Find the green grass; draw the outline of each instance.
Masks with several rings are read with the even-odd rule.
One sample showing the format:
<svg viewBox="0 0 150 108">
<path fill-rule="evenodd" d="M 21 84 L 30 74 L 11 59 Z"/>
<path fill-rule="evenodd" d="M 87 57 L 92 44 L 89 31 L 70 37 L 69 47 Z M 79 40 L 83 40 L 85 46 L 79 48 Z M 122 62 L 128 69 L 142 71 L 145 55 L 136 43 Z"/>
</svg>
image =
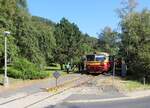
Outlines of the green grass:
<svg viewBox="0 0 150 108">
<path fill-rule="evenodd" d="M 63 71 L 60 70 L 60 66 L 59 65 L 55 65 L 57 66 L 46 67 L 44 72 L 49 72 L 50 74 L 49 78 L 52 77 L 53 77 L 53 73 L 56 71 L 58 71 L 61 75 L 62 76 L 66 75 L 67 73 Z M 18 82 L 29 81 L 27 80 L 17 79 L 9 77 L 9 83 L 11 84 L 20 83 Z M 3 83 L 3 76 L 4 78 L 3 70 L 1 70 L 0 75 L 0 85 L 4 84 Z"/>
<path fill-rule="evenodd" d="M 50 73 L 50 77 L 53 77 L 53 72 L 54 74 L 55 70 L 47 70 L 44 72 L 49 72 Z M 63 76 L 67 74 L 67 73 L 63 71 L 58 71 L 62 77 Z"/>
<path fill-rule="evenodd" d="M 145 85 L 137 81 L 133 81 L 130 80 L 126 81 L 125 81 L 123 85 L 124 85 L 124 90 L 128 91 L 132 91 L 141 90 L 150 89 L 150 84 L 145 84 Z"/>
<path fill-rule="evenodd" d="M 45 67 L 45 70 L 49 70 L 54 71 L 60 70 L 60 65 L 56 64 L 56 66 L 49 66 Z"/>
<path fill-rule="evenodd" d="M 9 77 L 9 83 L 12 84 L 13 84 L 23 81 L 22 79 L 16 79 Z M 0 74 L 0 85 L 3 85 L 3 81 L 4 75 L 2 74 Z"/>
<path fill-rule="evenodd" d="M 67 74 L 66 72 L 61 70 L 60 67 L 60 65 L 56 64 L 56 66 L 51 66 L 45 67 L 45 72 L 49 72 L 50 73 L 50 77 L 53 77 L 53 73 L 57 71 L 62 75 L 60 76 L 63 76 Z"/>
</svg>

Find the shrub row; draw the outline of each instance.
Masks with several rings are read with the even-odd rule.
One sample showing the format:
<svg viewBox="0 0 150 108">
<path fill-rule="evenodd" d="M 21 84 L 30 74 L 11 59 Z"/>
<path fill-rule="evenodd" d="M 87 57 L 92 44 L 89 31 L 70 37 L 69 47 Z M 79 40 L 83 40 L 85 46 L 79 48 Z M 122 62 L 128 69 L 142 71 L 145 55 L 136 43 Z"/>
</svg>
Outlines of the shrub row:
<svg viewBox="0 0 150 108">
<path fill-rule="evenodd" d="M 47 72 L 43 72 L 45 71 L 40 70 L 40 68 L 34 64 L 23 58 L 16 58 L 13 63 L 12 67 L 9 67 L 8 70 L 8 76 L 15 78 L 24 79 L 41 79 L 45 78 L 49 76 L 49 73 Z"/>
</svg>

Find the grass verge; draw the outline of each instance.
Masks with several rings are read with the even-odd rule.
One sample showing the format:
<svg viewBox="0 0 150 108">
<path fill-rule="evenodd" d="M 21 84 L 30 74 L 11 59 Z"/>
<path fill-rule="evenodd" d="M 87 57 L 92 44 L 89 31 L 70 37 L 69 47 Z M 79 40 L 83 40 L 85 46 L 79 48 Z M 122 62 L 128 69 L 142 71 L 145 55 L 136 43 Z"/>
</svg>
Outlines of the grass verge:
<svg viewBox="0 0 150 108">
<path fill-rule="evenodd" d="M 145 85 L 139 81 L 134 80 L 130 80 L 118 77 L 115 77 L 114 82 L 112 76 L 110 76 L 106 78 L 103 82 L 100 80 L 99 79 L 98 86 L 100 86 L 105 85 L 103 86 L 110 85 L 114 85 L 119 91 L 124 92 L 132 92 L 137 91 L 150 90 L 150 84 L 145 84 Z"/>
<path fill-rule="evenodd" d="M 53 73 L 56 71 L 58 71 L 61 75 L 62 76 L 66 75 L 68 73 L 61 71 L 60 72 L 60 68 L 57 64 L 56 66 L 50 67 L 46 67 L 46 69 L 42 72 L 48 72 L 49 73 L 49 77 L 47 77 L 49 78 L 53 77 Z M 9 76 L 9 81 L 10 85 L 15 85 L 21 83 L 33 81 L 33 80 L 28 79 L 22 80 L 24 79 L 18 79 L 10 77 Z M 4 76 L 3 72 L 4 74 L 3 70 L 1 70 L 0 75 L 0 84 L 2 87 L 3 84 L 3 80 Z M 46 78 L 46 79 L 47 79 L 47 78 Z"/>
<path fill-rule="evenodd" d="M 121 78 L 116 77 L 118 78 L 115 78 L 115 82 L 117 87 L 123 91 L 128 92 L 130 92 L 137 91 L 150 89 L 150 84 L 145 84 L 145 85 L 140 82 L 136 81 L 132 80 L 134 81 L 130 80 L 126 80 Z"/>
</svg>

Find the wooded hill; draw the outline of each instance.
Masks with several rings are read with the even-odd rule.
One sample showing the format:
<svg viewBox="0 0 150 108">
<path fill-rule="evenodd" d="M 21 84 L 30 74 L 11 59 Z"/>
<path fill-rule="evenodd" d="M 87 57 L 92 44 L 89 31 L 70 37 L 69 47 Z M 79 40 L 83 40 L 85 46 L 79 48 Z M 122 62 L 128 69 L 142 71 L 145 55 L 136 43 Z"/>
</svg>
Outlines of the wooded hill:
<svg viewBox="0 0 150 108">
<path fill-rule="evenodd" d="M 21 69 L 20 67 L 19 71 L 24 71 L 25 69 L 24 75 L 28 70 L 27 70 L 22 66 L 22 62 L 24 62 L 31 65 L 32 64 L 37 66 L 34 67 L 41 68 L 38 70 L 42 70 L 45 66 L 50 64 L 51 63 L 56 63 L 63 64 L 68 62 L 72 60 L 74 62 L 78 62 L 81 55 L 85 54 L 85 53 L 94 51 L 97 47 L 96 48 L 97 43 L 97 39 L 81 32 L 76 24 L 68 21 L 68 20 L 64 18 L 63 17 L 59 23 L 56 23 L 48 19 L 36 16 L 32 16 L 28 11 L 27 3 L 26 0 L 0 0 L 0 53 L 1 67 L 3 66 L 4 56 L 4 37 L 3 32 L 7 30 L 11 32 L 11 34 L 8 38 L 8 57 L 11 62 L 13 69 L 9 69 L 12 70 L 18 70 L 18 62 L 20 62 L 20 66 L 24 68 Z M 17 65 L 16 63 L 17 60 Z M 35 69 L 31 70 L 32 71 Z"/>
</svg>

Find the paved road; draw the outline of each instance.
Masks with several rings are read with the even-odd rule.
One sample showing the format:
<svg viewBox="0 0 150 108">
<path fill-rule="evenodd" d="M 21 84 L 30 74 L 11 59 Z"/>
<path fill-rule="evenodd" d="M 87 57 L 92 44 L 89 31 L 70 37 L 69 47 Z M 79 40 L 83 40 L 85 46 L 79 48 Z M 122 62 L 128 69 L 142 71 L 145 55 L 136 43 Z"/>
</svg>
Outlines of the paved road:
<svg viewBox="0 0 150 108">
<path fill-rule="evenodd" d="M 50 87 L 55 86 L 55 80 L 53 79 L 50 79 L 46 80 L 33 84 L 27 86 L 12 90 L 11 89 L 6 91 L 0 92 L 0 98 L 7 98 L 14 95 L 23 93 L 30 94 L 35 92 L 39 92 L 43 91 L 43 88 L 47 88 Z M 74 78 L 82 76 L 79 74 L 70 74 L 63 77 L 60 77 L 59 81 L 58 79 L 58 84 L 60 84 L 68 80 L 70 80 Z"/>
<path fill-rule="evenodd" d="M 50 87 L 55 86 L 55 80 L 52 78 L 49 79 L 44 81 L 43 81 L 33 84 L 32 84 L 28 86 L 22 87 L 17 89 L 11 90 L 1 91 L 0 94 L 0 98 L 6 98 L 11 96 L 14 95 L 21 93 L 31 94 L 31 93 L 43 91 L 43 88 L 47 88 Z M 82 76 L 79 74 L 70 74 L 63 77 L 60 77 L 58 81 L 58 84 L 60 84 L 68 80 L 70 80 L 74 78 Z"/>
<path fill-rule="evenodd" d="M 39 103 L 44 102 L 44 105 L 48 106 L 49 104 L 47 105 L 47 101 L 45 101 L 51 99 L 51 97 L 53 97 L 57 94 L 61 93 L 61 90 L 65 89 L 65 87 L 60 88 L 60 92 L 59 90 L 56 92 L 47 92 L 41 89 L 41 88 L 45 87 L 44 88 L 50 87 L 55 85 L 55 81 L 54 79 L 50 79 L 50 80 L 43 81 L 35 84 L 29 85 L 31 86 L 27 86 L 11 91 L 12 90 L 1 92 L 0 95 L 0 108 L 18 108 L 31 107 L 38 104 Z M 67 82 L 73 80 L 75 81 L 71 83 L 71 84 L 75 85 L 81 82 L 88 79 L 87 76 L 78 74 L 69 74 L 69 75 L 62 77 L 59 80 L 59 84 L 64 84 L 62 83 Z M 73 79 L 83 79 L 79 81 Z M 60 99 L 60 97 L 57 97 L 57 99 Z M 61 96 L 63 98 L 64 96 L 65 95 Z M 66 86 L 66 88 L 70 85 Z M 50 102 L 52 102 L 51 100 Z"/>
<path fill-rule="evenodd" d="M 41 91 L 41 87 L 46 87 L 51 85 L 51 86 L 55 84 L 55 80 L 51 80 L 44 82 L 39 83 L 24 87 L 17 90 L 6 92 L 0 93 L 0 108 L 2 107 L 11 108 L 26 108 L 55 108 L 150 108 L 150 97 L 139 99 L 133 100 L 133 97 L 132 99 L 120 100 L 120 98 L 128 97 L 120 92 L 118 89 L 113 86 L 112 85 L 112 80 L 111 76 L 106 76 L 102 75 L 94 76 L 88 75 L 72 74 L 74 75 L 69 75 L 59 80 L 62 83 L 67 80 L 73 79 L 75 76 L 76 78 L 80 77 L 80 79 L 70 83 L 74 85 L 73 88 L 68 89 L 60 93 L 57 93 L 57 95 L 53 95 L 56 93 L 50 92 L 43 92 L 45 91 L 39 92 Z M 100 100 L 104 100 L 107 99 L 110 101 L 95 101 L 96 99 Z M 119 102 L 115 100 L 117 98 L 119 98 Z M 38 92 L 39 93 L 31 94 L 34 92 Z M 22 98 L 17 98 L 16 100 L 16 97 L 24 97 Z M 27 93 L 25 94 L 18 94 L 20 93 Z M 108 99 L 115 99 L 111 101 Z M 82 83 L 82 81 L 84 82 L 86 83 Z M 26 95 L 25 96 L 25 97 L 22 96 Z M 16 94 L 18 95 L 13 95 Z M 30 94 L 32 95 L 27 95 Z"/>
<path fill-rule="evenodd" d="M 104 102 L 100 102 L 84 103 L 63 103 L 58 105 L 46 107 L 49 108 L 150 108 L 150 97 L 145 97 L 145 98 L 130 100 L 131 99 L 127 100 L 115 101 Z"/>
</svg>

